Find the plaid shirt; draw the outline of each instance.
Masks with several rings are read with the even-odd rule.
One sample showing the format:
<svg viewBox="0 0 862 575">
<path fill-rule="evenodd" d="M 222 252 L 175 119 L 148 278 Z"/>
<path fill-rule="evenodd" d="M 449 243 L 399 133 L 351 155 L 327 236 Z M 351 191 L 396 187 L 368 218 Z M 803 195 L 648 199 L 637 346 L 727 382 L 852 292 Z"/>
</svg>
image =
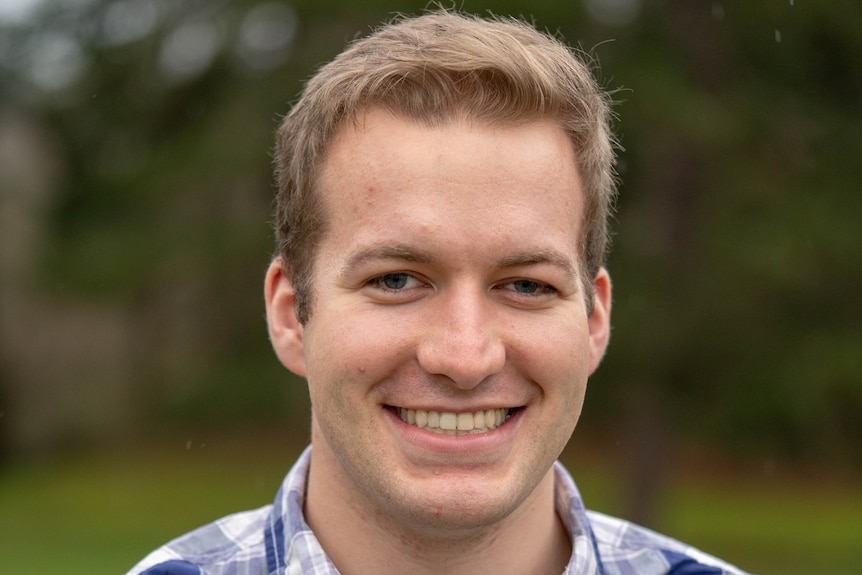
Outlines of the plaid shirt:
<svg viewBox="0 0 862 575">
<path fill-rule="evenodd" d="M 311 451 L 309 446 L 287 475 L 272 505 L 228 516 L 182 536 L 150 554 L 131 570 L 127 575 L 338 575 L 337 569 L 331 562 L 305 520 L 302 511 L 305 486 Z M 573 542 L 573 553 L 563 575 L 744 575 L 738 569 L 682 543 L 628 522 L 586 510 L 572 478 L 560 463 L 556 463 L 556 508 Z"/>
</svg>

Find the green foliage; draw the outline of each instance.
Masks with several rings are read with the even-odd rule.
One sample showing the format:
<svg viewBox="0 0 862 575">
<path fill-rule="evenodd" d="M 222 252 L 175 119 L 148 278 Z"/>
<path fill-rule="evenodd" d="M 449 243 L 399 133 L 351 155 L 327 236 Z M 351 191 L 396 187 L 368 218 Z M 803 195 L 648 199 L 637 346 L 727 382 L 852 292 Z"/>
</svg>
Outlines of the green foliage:
<svg viewBox="0 0 862 575">
<path fill-rule="evenodd" d="M 853 96 L 862 77 L 862 35 L 844 24 L 862 15 L 857 4 L 708 4 L 672 2 L 645 12 L 630 34 L 603 48 L 605 65 L 630 88 L 621 107 L 625 170 L 619 208 L 619 237 L 609 265 L 616 280 L 615 334 L 609 358 L 595 379 L 593 401 L 600 413 L 612 413 L 622 394 L 656 395 L 671 428 L 696 436 L 717 438 L 741 449 L 789 452 L 860 464 L 862 428 L 850 412 L 858 412 L 862 380 L 862 337 L 856 327 L 862 315 L 854 287 L 862 283 L 862 233 L 855 222 L 862 205 L 856 182 L 860 174 L 855 156 L 862 143 L 862 122 Z"/>
<path fill-rule="evenodd" d="M 458 2 L 467 11 L 523 15 L 596 54 L 603 83 L 618 90 L 622 189 L 619 203 L 616 248 L 609 265 L 615 281 L 614 336 L 609 357 L 596 375 L 585 416 L 588 426 L 620 421 L 626 398 L 652 396 L 674 433 L 720 440 L 728 444 L 862 464 L 862 390 L 862 310 L 854 288 L 862 284 L 862 195 L 858 191 L 862 120 L 858 104 L 862 86 L 862 5 L 855 1 L 746 3 L 642 2 L 636 18 L 621 26 L 590 20 L 584 2 Z M 419 12 L 427 3 L 378 0 L 355 3 L 301 0 L 291 3 L 297 26 L 287 60 L 266 69 L 243 66 L 235 54 L 241 21 L 259 2 L 240 0 L 224 3 L 184 2 L 142 38 L 122 45 L 108 45 L 86 31 L 97 30 L 111 3 L 94 2 L 84 15 L 45 11 L 40 30 L 66 31 L 78 38 L 87 66 L 75 83 L 53 91 L 28 84 L 24 63 L 3 63 L 5 105 L 27 110 L 53 138 L 65 176 L 50 209 L 49 238 L 39 256 L 39 292 L 46 298 L 119 302 L 139 326 L 135 363 L 147 415 L 220 419 L 307 404 L 301 384 L 279 393 L 284 377 L 273 362 L 265 335 L 259 284 L 272 249 L 270 152 L 272 130 L 313 68 L 341 49 L 343 43 L 397 11 Z M 212 22 L 224 43 L 200 72 L 177 79 L 160 70 L 160 54 L 177 26 L 197 21 Z M 8 30 L 11 38 L 23 38 L 35 28 Z"/>
</svg>

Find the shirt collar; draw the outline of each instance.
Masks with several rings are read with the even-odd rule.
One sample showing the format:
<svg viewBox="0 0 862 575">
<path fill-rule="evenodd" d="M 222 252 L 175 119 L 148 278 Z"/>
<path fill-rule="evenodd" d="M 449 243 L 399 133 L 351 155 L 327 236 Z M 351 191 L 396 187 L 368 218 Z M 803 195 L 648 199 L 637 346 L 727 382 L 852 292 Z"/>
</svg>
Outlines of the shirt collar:
<svg viewBox="0 0 862 575">
<path fill-rule="evenodd" d="M 604 571 L 598 550 L 597 540 L 591 526 L 583 500 L 571 475 L 559 461 L 554 463 L 555 481 L 555 508 L 565 527 L 572 543 L 572 555 L 563 575 L 603 575 Z"/>
<path fill-rule="evenodd" d="M 276 497 L 265 531 L 265 539 L 268 570 L 271 575 L 298 575 L 303 574 L 326 575 L 338 575 L 338 571 L 330 561 L 304 517 L 303 508 L 311 451 L 310 445 L 304 451 L 286 477 Z M 597 544 L 581 497 L 572 477 L 560 462 L 555 462 L 555 507 L 572 541 L 573 553 L 563 575 L 600 575 L 604 573 L 597 549 Z"/>
</svg>

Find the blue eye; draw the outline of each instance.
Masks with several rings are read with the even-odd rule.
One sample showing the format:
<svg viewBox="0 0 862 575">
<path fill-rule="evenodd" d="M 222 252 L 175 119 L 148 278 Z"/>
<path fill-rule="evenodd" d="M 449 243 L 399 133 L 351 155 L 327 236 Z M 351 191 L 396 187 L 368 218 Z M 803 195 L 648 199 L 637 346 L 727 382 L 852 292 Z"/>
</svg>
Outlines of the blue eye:
<svg viewBox="0 0 862 575">
<path fill-rule="evenodd" d="M 429 285 L 409 272 L 394 272 L 383 274 L 369 279 L 365 285 L 369 290 L 368 294 L 373 298 L 385 303 L 404 303 L 416 300 L 425 294 Z"/>
<path fill-rule="evenodd" d="M 397 272 L 393 273 L 388 273 L 374 278 L 369 281 L 369 285 L 371 285 L 378 289 L 385 291 L 396 292 L 404 291 L 418 287 L 421 285 L 415 276 L 405 272 Z"/>
<path fill-rule="evenodd" d="M 538 298 L 546 296 L 550 296 L 558 293 L 558 290 L 551 285 L 541 281 L 522 278 L 513 280 L 499 287 L 511 292 L 516 296 Z"/>
<path fill-rule="evenodd" d="M 407 284 L 410 278 L 409 274 L 403 273 L 393 273 L 391 274 L 387 274 L 383 276 L 378 280 L 385 288 L 395 290 L 403 289 Z"/>
<path fill-rule="evenodd" d="M 521 279 L 519 280 L 515 280 L 511 284 L 516 292 L 524 294 L 533 294 L 537 293 L 544 286 L 538 282 L 525 279 Z"/>
</svg>

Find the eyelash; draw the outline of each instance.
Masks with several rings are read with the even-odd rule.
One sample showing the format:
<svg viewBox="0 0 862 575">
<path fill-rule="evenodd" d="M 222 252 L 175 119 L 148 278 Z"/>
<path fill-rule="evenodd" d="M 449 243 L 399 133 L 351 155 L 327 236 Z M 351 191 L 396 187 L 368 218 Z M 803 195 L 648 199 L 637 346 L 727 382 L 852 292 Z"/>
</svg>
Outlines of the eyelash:
<svg viewBox="0 0 862 575">
<path fill-rule="evenodd" d="M 545 295 L 552 295 L 560 292 L 553 286 L 545 282 L 524 278 L 519 278 L 495 285 L 493 289 L 502 289 L 510 285 L 514 286 L 519 283 L 523 283 L 530 284 L 535 286 L 535 291 L 531 292 L 522 292 L 515 289 L 510 290 L 520 296 L 529 297 L 539 297 Z M 408 291 L 411 287 L 392 288 L 383 283 L 388 279 L 398 276 L 404 276 L 407 282 L 413 281 L 423 283 L 418 277 L 406 272 L 392 272 L 375 277 L 368 281 L 368 285 L 386 293 L 396 294 Z"/>
<path fill-rule="evenodd" d="M 555 294 L 559 293 L 559 290 L 547 283 L 541 281 L 524 278 L 519 278 L 499 285 L 503 286 L 514 285 L 521 282 L 535 285 L 536 289 L 534 292 L 520 292 L 513 290 L 521 296 L 534 297 L 550 294 Z"/>
<path fill-rule="evenodd" d="M 422 282 L 417 277 L 406 272 L 391 272 L 393 273 L 388 273 L 375 277 L 368 281 L 368 285 L 369 285 L 387 293 L 397 293 L 406 291 L 410 288 L 392 288 L 385 285 L 384 282 L 387 278 L 391 278 L 395 276 L 405 276 L 408 282 L 411 280 L 418 282 Z"/>
</svg>

